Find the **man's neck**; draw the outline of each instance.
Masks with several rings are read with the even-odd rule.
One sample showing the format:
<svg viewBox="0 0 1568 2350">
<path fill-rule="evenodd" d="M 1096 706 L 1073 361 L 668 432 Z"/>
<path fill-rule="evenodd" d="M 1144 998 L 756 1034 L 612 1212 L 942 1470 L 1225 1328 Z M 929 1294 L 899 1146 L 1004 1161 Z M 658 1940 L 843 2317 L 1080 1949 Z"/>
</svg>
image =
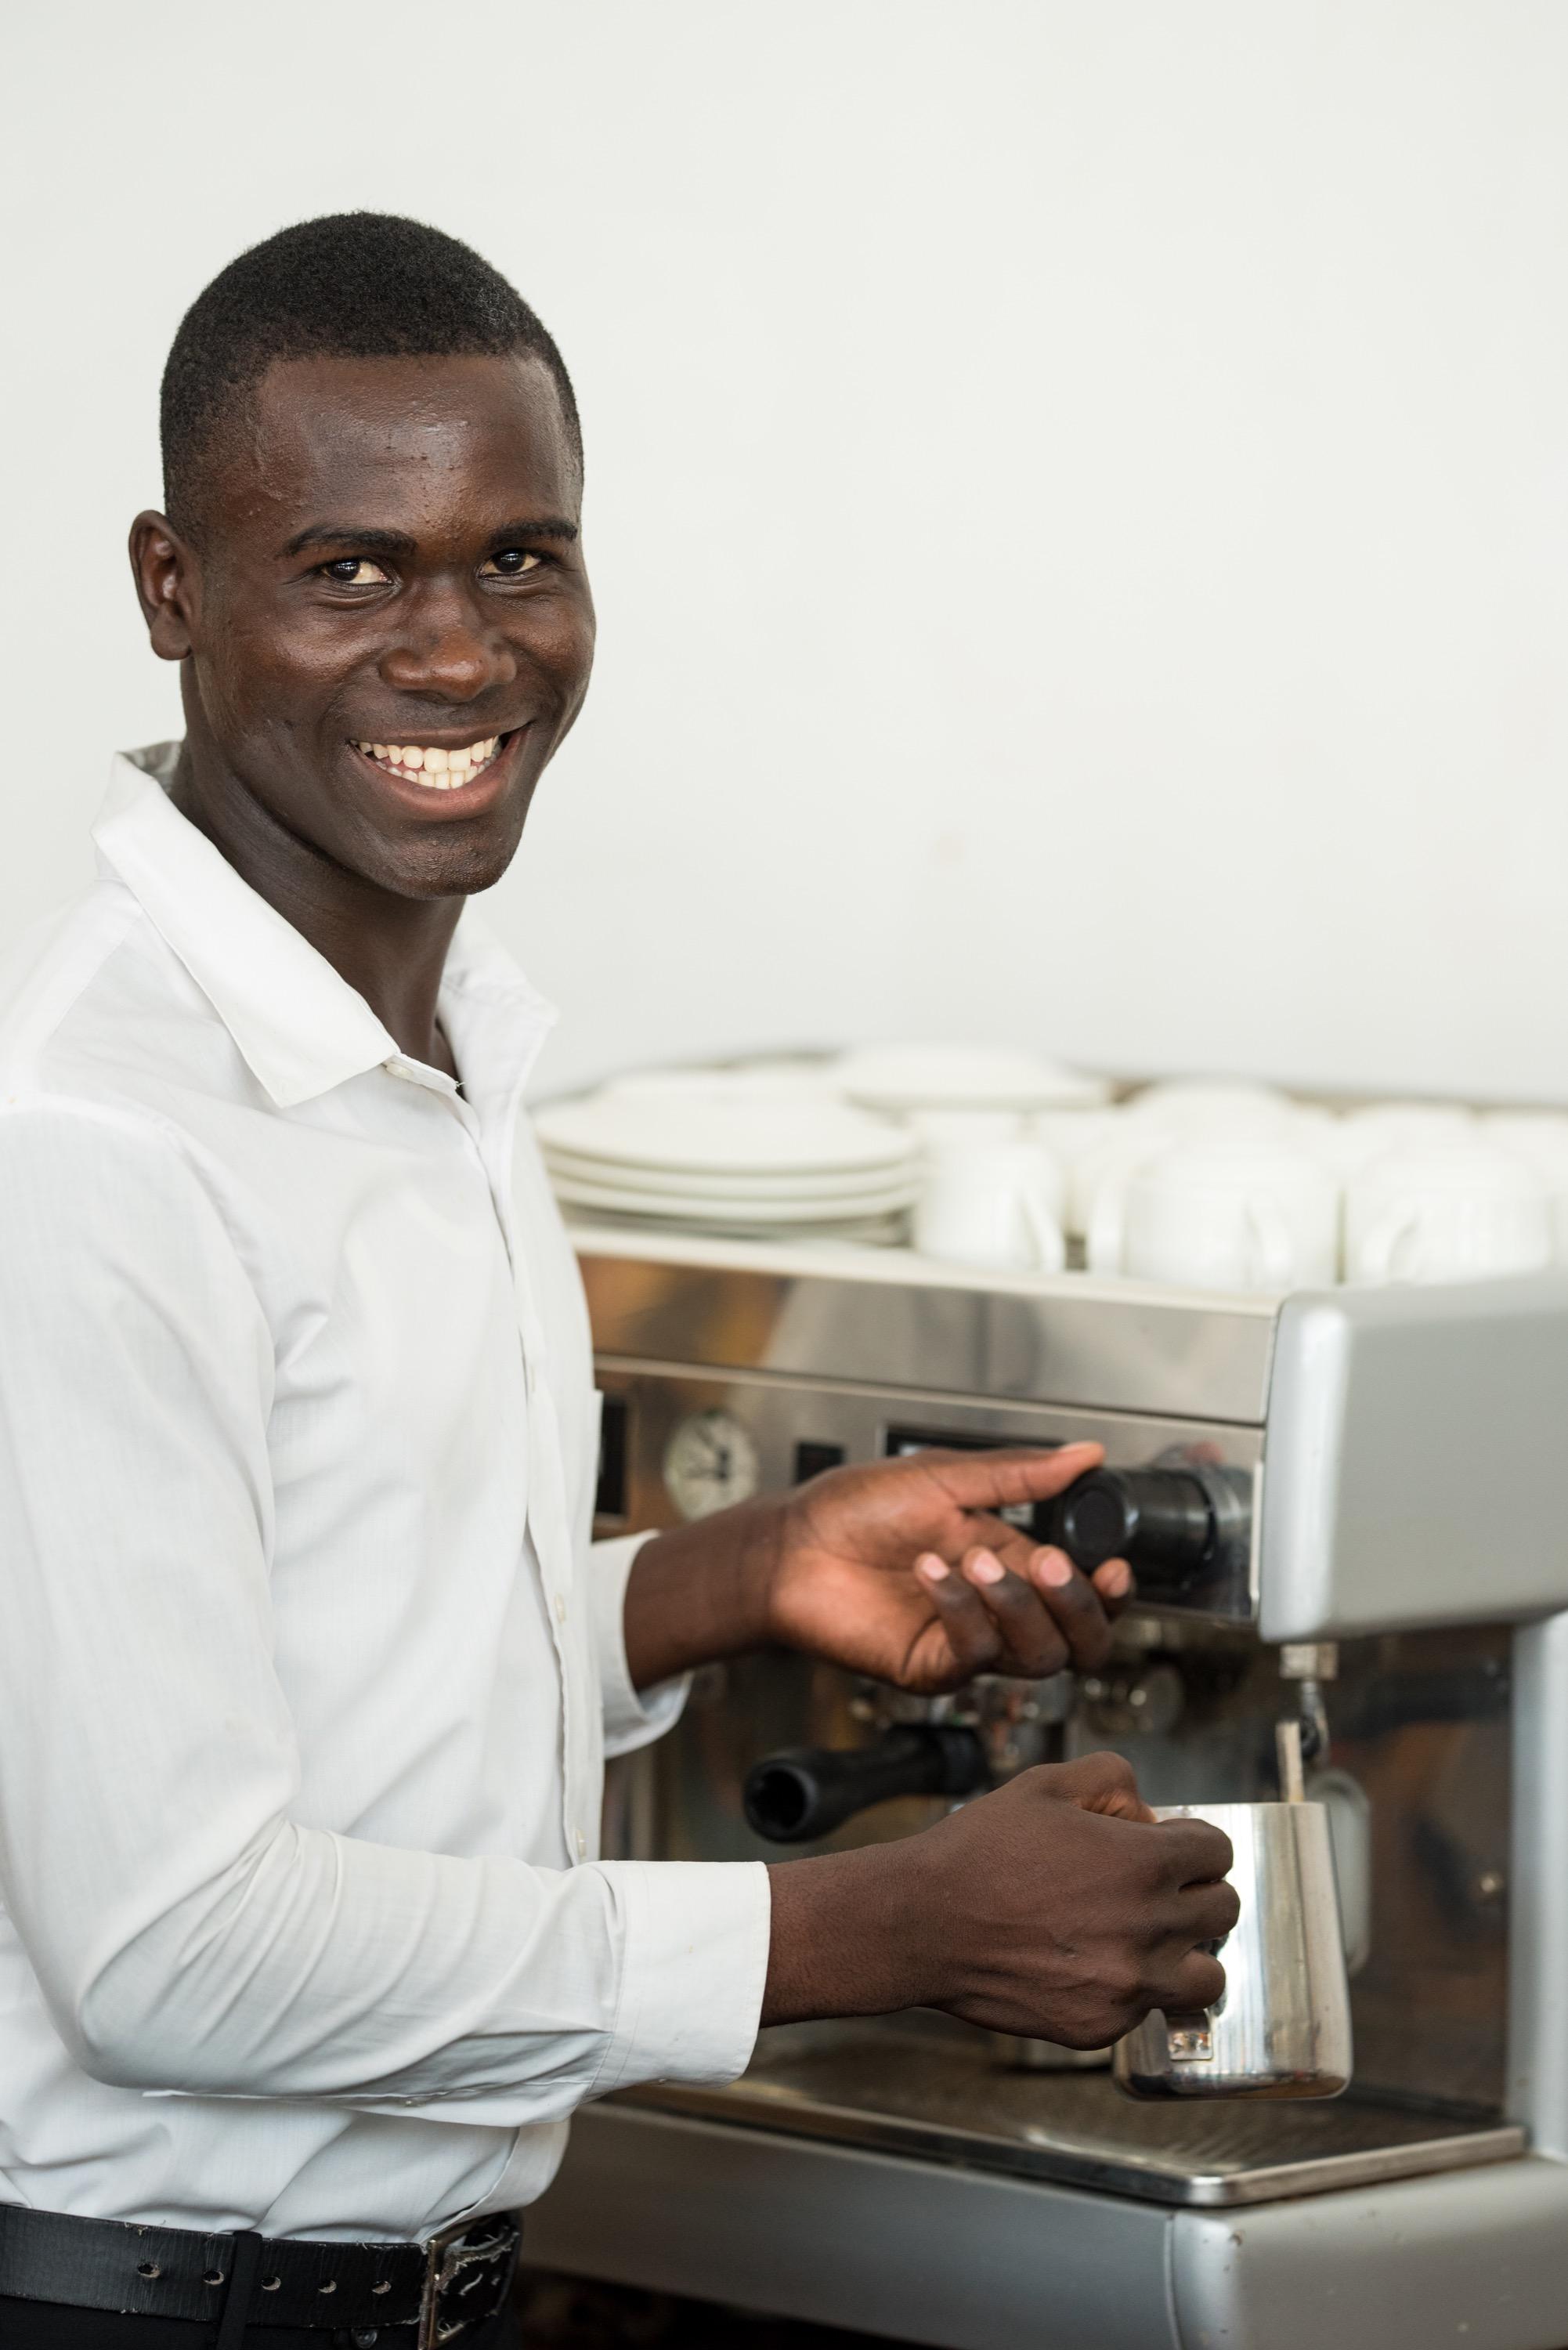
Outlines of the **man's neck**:
<svg viewBox="0 0 1568 2350">
<path fill-rule="evenodd" d="M 292 925 L 368 1003 L 405 1054 L 454 1076 L 459 1074 L 436 1019 L 439 992 L 448 951 L 465 901 L 460 897 L 410 900 L 377 888 L 291 833 L 244 788 L 223 771 L 216 772 L 187 743 L 169 792 L 174 807 L 211 840 L 246 883 Z"/>
</svg>

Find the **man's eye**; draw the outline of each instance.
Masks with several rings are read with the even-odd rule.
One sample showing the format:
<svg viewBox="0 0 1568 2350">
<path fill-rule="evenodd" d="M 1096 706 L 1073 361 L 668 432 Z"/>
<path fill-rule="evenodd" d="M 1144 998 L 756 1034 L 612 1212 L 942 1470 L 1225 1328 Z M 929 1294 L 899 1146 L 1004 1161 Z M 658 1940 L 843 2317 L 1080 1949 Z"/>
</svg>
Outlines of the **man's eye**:
<svg viewBox="0 0 1568 2350">
<path fill-rule="evenodd" d="M 521 577 L 541 567 L 541 557 L 533 552 L 520 548 L 509 548 L 497 552 L 481 567 L 481 576 L 497 576 L 507 578 Z"/>
<path fill-rule="evenodd" d="M 323 576 L 337 584 L 356 586 L 390 583 L 389 576 L 378 564 L 368 558 L 347 557 L 337 559 L 322 567 Z"/>
</svg>

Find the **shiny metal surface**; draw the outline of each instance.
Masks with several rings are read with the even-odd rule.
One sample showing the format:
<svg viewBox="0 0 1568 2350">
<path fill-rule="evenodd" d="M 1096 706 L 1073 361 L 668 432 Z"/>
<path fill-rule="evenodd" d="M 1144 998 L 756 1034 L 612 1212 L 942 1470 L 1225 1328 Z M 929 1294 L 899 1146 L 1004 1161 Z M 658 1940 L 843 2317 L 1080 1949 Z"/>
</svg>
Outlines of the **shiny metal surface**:
<svg viewBox="0 0 1568 2350">
<path fill-rule="evenodd" d="M 1440 1286 L 1338 1291 L 1288 1299 L 1281 1309 L 1268 1412 L 1268 1474 L 1262 1502 L 1261 1632 L 1271 1642 L 1314 1641 L 1408 1626 L 1528 1621 L 1568 1607 L 1568 1551 L 1556 1463 L 1568 1388 L 1568 1272 Z"/>
<path fill-rule="evenodd" d="M 1353 2074 L 1353 2043 L 1348 1988 L 1327 1811 L 1318 1803 L 1291 1802 L 1200 1806 L 1201 1815 L 1231 1836 L 1235 1856 L 1229 1879 L 1241 1899 L 1241 1917 L 1220 1954 L 1227 1974 L 1224 1999 L 1213 2009 L 1180 2015 L 1156 2011 L 1116 2046 L 1112 2068 L 1117 2085 L 1137 2097 L 1180 2099 L 1332 2099 L 1345 2092 Z M 1163 1809 L 1163 1818 L 1192 1816 L 1193 1806 Z"/>
<path fill-rule="evenodd" d="M 584 2109 L 556 2182 L 530 2211 L 524 2260 L 555 2269 L 952 2350 L 1558 2350 L 1568 2342 L 1568 2166 L 1532 2157 L 1234 2208 L 1175 2207 L 944 2161 L 631 2107 L 618 2101 Z M 1343 2106 L 1284 2109 L 1293 2118 L 1341 2116 Z M 1171 2116 L 1221 2109 L 1163 2108 Z"/>
<path fill-rule="evenodd" d="M 1184 2102 L 1142 2106 L 1119 2095 L 1105 2071 L 1053 2074 L 999 2071 L 973 2036 L 921 2032 L 906 2022 L 879 2028 L 864 2024 L 792 2026 L 763 2034 L 752 2069 L 733 2088 L 709 2090 L 655 2085 L 625 2094 L 616 2104 L 884 2149 L 1172 2205 L 1234 2207 L 1514 2158 L 1524 2150 L 1524 2133 L 1515 2126 L 1428 2115 L 1359 2099 L 1284 2106 Z"/>
<path fill-rule="evenodd" d="M 1111 1664 L 1081 1686 L 980 1681 L 950 1702 L 945 1719 L 975 1721 L 1003 1770 L 1111 1744 L 1132 1759 L 1147 1800 L 1169 1805 L 1270 1804 L 1278 1794 L 1275 1725 L 1303 1696 L 1257 1630 L 1282 1515 L 1269 1496 L 1277 1458 L 1289 1460 L 1296 1560 L 1354 1553 L 1364 1578 L 1401 1595 L 1403 1627 L 1344 1639 L 1337 1679 L 1322 1683 L 1328 1742 L 1307 1770 L 1336 1789 L 1355 1845 L 1355 2085 L 1338 2103 L 1132 2102 L 1099 2075 L 1002 2070 L 982 2034 L 940 2048 L 896 2019 L 805 2044 L 766 2034 L 747 2077 L 724 2090 L 649 2093 L 664 2123 L 734 2139 L 766 2130 L 842 2155 L 897 2145 L 908 2161 L 1091 2181 L 1098 2192 L 1172 2203 L 1264 2195 L 1312 2201 L 1334 2180 L 1501 2159 L 1523 2143 L 1503 2116 L 1568 2112 L 1553 2006 L 1568 1952 L 1546 1934 L 1548 1967 L 1514 1966 L 1528 1994 L 1512 2075 L 1504 2069 L 1511 1873 L 1531 1867 L 1531 1915 L 1568 1918 L 1568 1862 L 1556 1859 L 1556 1796 L 1532 1804 L 1528 1842 L 1511 1849 L 1510 1633 L 1504 1623 L 1432 1630 L 1419 1623 L 1427 1570 L 1451 1580 L 1457 1558 L 1410 1555 L 1406 1514 L 1415 1507 L 1430 1544 L 1430 1495 L 1372 1484 L 1369 1458 L 1316 1409 L 1304 1351 L 1269 1409 L 1270 1301 L 1231 1305 L 1037 1283 L 1024 1297 L 843 1266 L 795 1266 L 792 1252 L 665 1242 L 632 1254 L 588 1241 L 586 1263 L 602 1387 L 626 1408 L 626 1480 L 605 1533 L 673 1522 L 661 1464 L 671 1430 L 691 1412 L 722 1409 L 745 1427 L 765 1489 L 788 1487 L 800 1446 L 837 1446 L 851 1461 L 879 1458 L 896 1429 L 938 1440 L 1101 1440 L 1115 1466 L 1200 1460 L 1262 1492 L 1263 1505 L 1220 1606 L 1144 1605 L 1121 1623 Z M 640 1857 L 777 1859 L 746 1827 L 740 1790 L 750 1763 L 775 1747 L 865 1744 L 901 1702 L 831 1669 L 774 1654 L 701 1674 L 682 1723 L 660 1744 L 612 1766 L 606 1849 Z M 1410 1427 L 1401 1476 L 1471 1477 L 1490 1408 L 1466 1368 L 1462 1315 L 1448 1342 L 1429 1326 L 1402 1395 Z M 941 1814 L 937 1798 L 883 1804 L 834 1832 L 826 1849 L 910 1833 Z M 1568 1721 L 1568 1652 L 1540 1672 L 1539 1751 L 1550 1762 L 1549 1718 Z M 1247 2115 L 1252 2158 L 1227 2170 L 1217 2118 Z M 1469 1551 L 1470 1613 L 1483 1611 L 1493 1569 Z M 1098 2098 L 1078 2136 L 1061 2096 Z M 1051 2097 L 1048 2116 L 1008 2099 Z M 1303 1620 L 1292 1638 L 1327 1637 Z"/>
<path fill-rule="evenodd" d="M 1144 1415 L 1036 1406 L 753 1373 L 701 1374 L 681 1367 L 650 1366 L 603 1350 L 595 1359 L 601 1391 L 623 1399 L 628 1409 L 627 1487 L 620 1525 L 665 1524 L 684 1511 L 669 1491 L 665 1471 L 676 1431 L 715 1411 L 741 1429 L 756 1458 L 763 1490 L 782 1491 L 794 1482 L 798 1447 L 830 1442 L 852 1463 L 886 1458 L 895 1440 L 1053 1445 L 1082 1438 L 1104 1444 L 1111 1466 L 1180 1466 L 1195 1454 L 1209 1475 L 1231 1475 L 1235 1497 L 1215 1558 L 1179 1602 L 1182 1611 L 1244 1624 L 1256 1611 L 1255 1516 L 1244 1501 L 1259 1478 L 1262 1447 L 1260 1432 L 1248 1425 L 1202 1424 Z"/>
<path fill-rule="evenodd" d="M 742 1370 L 1149 1416 L 1260 1424 L 1265 1415 L 1277 1301 L 1211 1299 L 1072 1275 L 973 1285 L 961 1275 L 893 1252 L 864 1251 L 836 1274 L 802 1270 L 802 1253 L 756 1244 L 743 1250 L 691 1243 L 683 1253 L 668 1239 L 575 1233 L 599 1355 L 696 1367 Z"/>
<path fill-rule="evenodd" d="M 529 2212 L 524 2257 L 543 2266 L 951 2350 L 1186 2350 L 1170 2305 L 1171 2231 L 1179 2216 L 1156 2205 L 880 2150 L 633 2107 L 618 2100 L 585 2108 L 575 2123 L 561 2175 Z"/>
</svg>

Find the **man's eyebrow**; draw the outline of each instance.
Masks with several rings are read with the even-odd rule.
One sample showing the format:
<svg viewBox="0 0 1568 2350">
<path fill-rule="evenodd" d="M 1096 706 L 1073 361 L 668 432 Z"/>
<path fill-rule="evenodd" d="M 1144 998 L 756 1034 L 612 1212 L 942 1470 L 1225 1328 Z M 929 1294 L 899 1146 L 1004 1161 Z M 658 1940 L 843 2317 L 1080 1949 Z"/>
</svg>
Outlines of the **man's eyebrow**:
<svg viewBox="0 0 1568 2350">
<path fill-rule="evenodd" d="M 286 557 L 293 557 L 314 547 L 348 546 L 372 554 L 408 558 L 418 552 L 417 542 L 408 535 L 377 526 L 317 525 L 299 532 L 281 550 Z M 513 521 L 488 534 L 487 544 L 493 548 L 532 538 L 549 538 L 569 543 L 578 538 L 578 525 L 565 517 L 545 516 Z"/>
<path fill-rule="evenodd" d="M 511 522 L 490 535 L 489 544 L 493 547 L 533 537 L 554 538 L 571 543 L 579 536 L 578 525 L 567 519 L 557 517 L 539 517 Z"/>
<path fill-rule="evenodd" d="M 407 556 L 417 552 L 416 541 L 405 534 L 373 526 L 322 525 L 308 527 L 289 540 L 281 551 L 286 556 L 293 556 L 316 546 L 348 545 L 371 553 Z"/>
</svg>

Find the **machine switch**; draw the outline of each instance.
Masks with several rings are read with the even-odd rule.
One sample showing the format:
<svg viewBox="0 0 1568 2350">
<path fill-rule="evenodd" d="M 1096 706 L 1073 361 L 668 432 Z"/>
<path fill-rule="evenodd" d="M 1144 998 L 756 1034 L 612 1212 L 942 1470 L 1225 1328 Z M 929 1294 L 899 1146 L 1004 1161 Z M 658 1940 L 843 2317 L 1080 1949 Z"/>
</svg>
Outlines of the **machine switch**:
<svg viewBox="0 0 1568 2350">
<path fill-rule="evenodd" d="M 1091 1472 L 1066 1489 L 1050 1508 L 1048 1538 L 1087 1574 L 1112 1557 L 1126 1558 L 1145 1585 L 1180 1585 L 1205 1565 L 1214 1550 L 1217 1534 L 1214 1505 L 1201 1478 L 1180 1471 L 1157 1469 L 1130 1471 L 1102 1469 Z"/>
</svg>

